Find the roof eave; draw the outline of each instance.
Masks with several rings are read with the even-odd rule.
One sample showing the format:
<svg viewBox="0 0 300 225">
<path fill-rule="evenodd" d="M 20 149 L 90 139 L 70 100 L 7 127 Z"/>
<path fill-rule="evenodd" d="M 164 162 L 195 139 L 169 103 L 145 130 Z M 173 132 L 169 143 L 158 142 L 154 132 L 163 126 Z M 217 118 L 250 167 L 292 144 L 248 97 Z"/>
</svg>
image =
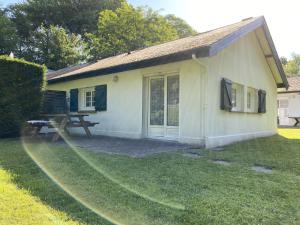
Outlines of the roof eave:
<svg viewBox="0 0 300 225">
<path fill-rule="evenodd" d="M 260 27 L 262 27 L 272 52 L 272 56 L 274 59 L 277 68 L 279 73 L 282 80 L 282 83 L 277 83 L 278 88 L 279 87 L 283 87 L 287 89 L 288 89 L 289 85 L 284 71 L 278 55 L 272 38 L 268 27 L 265 18 L 262 16 L 252 22 L 244 26 L 240 29 L 235 32 L 234 32 L 222 39 L 212 44 L 210 49 L 209 56 L 213 56 L 215 55 L 233 43 L 238 39 L 246 35 L 251 32 Z"/>
<path fill-rule="evenodd" d="M 268 27 L 266 22 L 264 18 L 263 19 L 263 27 L 265 34 L 270 46 L 272 53 L 272 55 L 274 59 L 278 70 L 281 78 L 282 80 L 282 87 L 286 88 L 287 89 L 289 88 L 289 84 L 285 73 L 284 71 L 280 60 L 276 49 L 272 38 Z"/>
<path fill-rule="evenodd" d="M 269 30 L 264 17 L 262 16 L 252 22 L 246 25 L 234 32 L 209 46 L 204 46 L 172 54 L 154 58 L 111 67 L 96 70 L 75 74 L 69 76 L 53 78 L 46 81 L 50 84 L 67 81 L 97 76 L 101 76 L 113 73 L 121 72 L 153 66 L 160 65 L 190 59 L 192 54 L 194 54 L 198 57 L 209 57 L 215 55 L 233 43 L 238 39 L 244 36 L 253 31 L 259 27 L 262 27 L 265 33 L 265 35 L 270 46 L 274 60 L 282 81 L 282 83 L 277 83 L 277 87 L 283 87 L 287 89 L 289 87 L 288 82 L 281 63 L 279 58 L 273 41 Z"/>
<path fill-rule="evenodd" d="M 70 76 L 60 77 L 54 78 L 47 80 L 48 84 L 52 84 L 62 82 L 81 79 L 86 78 L 98 76 L 102 76 L 114 73 L 122 72 L 131 70 L 144 68 L 152 66 L 161 65 L 169 63 L 181 61 L 191 59 L 194 53 L 197 57 L 205 57 L 209 56 L 209 52 L 210 46 L 203 46 L 203 47 L 191 49 L 191 50 L 180 52 L 168 55 L 140 61 L 120 65 L 101 69 L 94 70 L 86 72 L 75 74 Z"/>
</svg>

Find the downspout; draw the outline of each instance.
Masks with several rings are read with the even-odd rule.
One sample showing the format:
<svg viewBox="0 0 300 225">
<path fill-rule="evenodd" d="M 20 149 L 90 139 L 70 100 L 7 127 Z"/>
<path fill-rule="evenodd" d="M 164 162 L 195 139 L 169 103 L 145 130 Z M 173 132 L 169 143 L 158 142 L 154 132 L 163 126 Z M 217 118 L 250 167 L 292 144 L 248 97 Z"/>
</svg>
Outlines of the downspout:
<svg viewBox="0 0 300 225">
<path fill-rule="evenodd" d="M 203 105 L 200 105 L 200 109 L 202 113 L 201 124 L 202 130 L 201 130 L 204 140 L 203 140 L 205 145 L 206 143 L 206 138 L 207 134 L 206 132 L 207 122 L 206 117 L 207 119 L 207 73 L 206 75 L 207 71 L 206 66 L 202 64 L 196 56 L 195 54 L 192 54 L 192 60 L 196 62 L 199 66 L 200 64 L 200 76 L 204 76 L 202 77 L 200 77 L 200 86 L 202 90 L 201 96 L 200 95 L 202 102 Z"/>
</svg>

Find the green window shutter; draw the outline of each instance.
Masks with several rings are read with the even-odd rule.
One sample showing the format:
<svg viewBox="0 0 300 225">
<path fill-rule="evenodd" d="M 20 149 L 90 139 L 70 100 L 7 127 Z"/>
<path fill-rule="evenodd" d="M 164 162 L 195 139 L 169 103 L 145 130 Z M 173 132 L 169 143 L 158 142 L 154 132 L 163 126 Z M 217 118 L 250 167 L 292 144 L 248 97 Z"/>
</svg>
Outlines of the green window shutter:
<svg viewBox="0 0 300 225">
<path fill-rule="evenodd" d="M 77 112 L 78 110 L 78 89 L 71 89 L 70 92 L 70 112 Z"/>
<path fill-rule="evenodd" d="M 266 113 L 266 91 L 262 90 L 259 90 L 258 93 L 258 113 Z"/>
<path fill-rule="evenodd" d="M 222 110 L 231 111 L 232 107 L 232 82 L 230 80 L 223 78 L 221 81 L 221 102 L 220 106 Z"/>
<path fill-rule="evenodd" d="M 100 85 L 95 87 L 95 110 L 98 111 L 106 111 L 107 109 L 107 85 Z"/>
</svg>

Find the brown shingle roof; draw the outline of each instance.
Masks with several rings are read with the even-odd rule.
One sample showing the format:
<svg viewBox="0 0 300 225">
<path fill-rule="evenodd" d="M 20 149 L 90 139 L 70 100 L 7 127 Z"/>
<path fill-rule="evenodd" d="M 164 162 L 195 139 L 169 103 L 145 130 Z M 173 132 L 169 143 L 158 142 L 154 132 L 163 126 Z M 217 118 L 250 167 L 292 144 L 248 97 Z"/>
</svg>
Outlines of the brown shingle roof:
<svg viewBox="0 0 300 225">
<path fill-rule="evenodd" d="M 128 63 L 154 58 L 192 49 L 210 45 L 215 42 L 221 39 L 227 35 L 237 30 L 247 24 L 254 21 L 257 18 L 250 18 L 250 19 L 209 31 L 193 36 L 176 40 L 169 42 L 146 48 L 140 50 L 134 51 L 129 54 L 127 53 L 103 59 L 97 62 L 90 65 L 74 71 L 69 72 L 55 76 L 50 76 L 49 80 L 56 78 L 70 76 L 74 74 L 82 73 L 88 71 L 96 70 Z"/>
<path fill-rule="evenodd" d="M 289 87 L 287 91 L 289 92 L 290 91 L 300 91 L 300 76 L 294 76 L 296 77 L 292 77 L 288 78 Z"/>
<path fill-rule="evenodd" d="M 50 70 L 50 71 L 46 73 L 46 77 L 48 81 L 49 80 L 55 77 L 57 77 L 63 74 L 70 73 L 76 70 L 80 69 L 89 65 L 91 64 L 89 63 L 84 63 L 86 64 L 82 64 L 68 67 L 58 70 L 54 71 L 55 70 Z"/>
<path fill-rule="evenodd" d="M 261 26 L 266 26 L 264 17 L 257 17 L 255 18 L 249 18 L 236 23 L 209 31 L 201 33 L 197 35 L 181 39 L 134 51 L 129 54 L 128 53 L 115 56 L 99 60 L 98 62 L 85 66 L 81 68 L 63 73 L 59 73 L 53 76 L 49 76 L 48 83 L 53 83 L 67 80 L 83 78 L 102 75 L 129 70 L 168 63 L 188 59 L 190 59 L 192 54 L 194 54 L 198 57 L 205 57 L 214 55 L 232 43 L 238 38 L 252 31 Z M 275 58 L 277 58 L 277 65 L 279 68 L 284 85 L 286 82 L 286 78 L 281 66 L 281 65 L 275 49 Z"/>
</svg>

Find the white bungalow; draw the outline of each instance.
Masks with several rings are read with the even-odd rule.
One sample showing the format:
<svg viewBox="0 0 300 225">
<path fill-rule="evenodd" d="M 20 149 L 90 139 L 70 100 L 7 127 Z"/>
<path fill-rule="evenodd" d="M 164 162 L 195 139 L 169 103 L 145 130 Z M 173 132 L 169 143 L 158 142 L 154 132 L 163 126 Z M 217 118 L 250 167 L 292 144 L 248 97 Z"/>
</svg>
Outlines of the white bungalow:
<svg viewBox="0 0 300 225">
<path fill-rule="evenodd" d="M 48 74 L 48 89 L 68 91 L 71 112 L 84 112 L 89 114 L 88 120 L 101 123 L 92 129 L 93 134 L 132 138 L 150 138 L 176 141 L 206 146 L 208 148 L 257 137 L 273 135 L 277 132 L 277 87 L 288 87 L 286 78 L 264 17 L 246 19 L 237 23 L 189 37 L 108 58 L 102 59 L 95 63 L 63 70 Z M 82 132 L 79 128 L 73 132 Z"/>
<path fill-rule="evenodd" d="M 296 122 L 294 118 L 299 118 L 300 120 L 300 76 L 296 76 L 294 77 L 288 78 L 289 87 L 288 89 L 284 89 L 282 88 L 278 89 L 278 119 L 279 125 L 284 126 L 291 126 L 295 125 Z"/>
</svg>

